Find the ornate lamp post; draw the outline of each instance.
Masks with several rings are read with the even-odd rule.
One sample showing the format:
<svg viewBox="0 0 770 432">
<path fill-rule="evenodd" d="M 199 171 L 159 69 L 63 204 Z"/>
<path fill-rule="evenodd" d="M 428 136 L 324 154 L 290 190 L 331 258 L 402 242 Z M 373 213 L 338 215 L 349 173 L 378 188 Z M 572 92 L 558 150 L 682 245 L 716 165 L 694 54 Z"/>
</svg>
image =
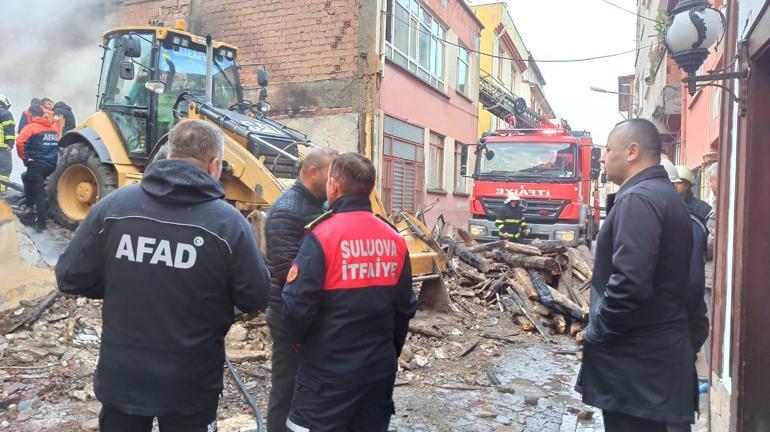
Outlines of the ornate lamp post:
<svg viewBox="0 0 770 432">
<path fill-rule="evenodd" d="M 725 18 L 721 11 L 714 9 L 708 0 L 680 0 L 672 10 L 670 16 L 671 24 L 665 34 L 665 46 L 679 67 L 688 74 L 682 81 L 687 84 L 689 94 L 694 95 L 698 89 L 697 82 L 742 78 L 746 76 L 746 71 L 719 73 L 712 71 L 708 74 L 699 76 L 695 74 L 709 55 L 709 49 L 720 41 L 725 32 L 726 22 Z M 702 86 L 715 86 L 724 88 L 724 86 L 710 82 Z M 727 69 L 731 69 L 732 63 Z"/>
</svg>

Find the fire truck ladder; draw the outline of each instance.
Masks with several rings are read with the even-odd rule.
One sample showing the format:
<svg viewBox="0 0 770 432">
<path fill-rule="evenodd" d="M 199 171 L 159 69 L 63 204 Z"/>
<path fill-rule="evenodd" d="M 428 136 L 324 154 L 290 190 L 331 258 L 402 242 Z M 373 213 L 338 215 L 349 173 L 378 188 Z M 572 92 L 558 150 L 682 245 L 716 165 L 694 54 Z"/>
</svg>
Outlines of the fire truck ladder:
<svg viewBox="0 0 770 432">
<path fill-rule="evenodd" d="M 545 120 L 543 117 L 529 107 L 521 114 L 516 113 L 515 102 L 519 98 L 506 89 L 503 83 L 486 73 L 482 73 L 480 78 L 479 93 L 479 99 L 485 109 L 497 117 L 501 119 L 505 120 L 507 116 L 512 114 L 516 116 L 517 123 L 517 127 L 521 127 L 538 128 Z"/>
</svg>

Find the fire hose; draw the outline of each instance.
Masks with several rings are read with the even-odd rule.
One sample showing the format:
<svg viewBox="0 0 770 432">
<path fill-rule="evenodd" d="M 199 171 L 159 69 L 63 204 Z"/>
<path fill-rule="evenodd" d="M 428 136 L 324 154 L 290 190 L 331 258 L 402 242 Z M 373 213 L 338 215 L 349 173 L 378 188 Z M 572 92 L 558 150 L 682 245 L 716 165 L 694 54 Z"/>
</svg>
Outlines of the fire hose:
<svg viewBox="0 0 770 432">
<path fill-rule="evenodd" d="M 262 418 L 261 413 L 256 402 L 246 388 L 240 376 L 228 357 L 225 355 L 225 361 L 230 374 L 246 401 L 253 411 L 256 419 L 257 427 L 257 432 L 264 432 L 266 431 L 263 419 Z"/>
</svg>

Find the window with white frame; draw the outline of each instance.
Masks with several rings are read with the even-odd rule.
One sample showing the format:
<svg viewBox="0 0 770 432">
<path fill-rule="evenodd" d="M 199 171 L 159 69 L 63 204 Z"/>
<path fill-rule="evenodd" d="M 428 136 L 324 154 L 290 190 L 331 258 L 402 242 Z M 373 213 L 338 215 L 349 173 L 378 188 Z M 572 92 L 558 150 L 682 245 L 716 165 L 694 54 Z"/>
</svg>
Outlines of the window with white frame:
<svg viewBox="0 0 770 432">
<path fill-rule="evenodd" d="M 437 190 L 444 190 L 444 139 L 445 138 L 435 133 L 431 132 L 430 137 L 429 157 L 430 165 L 430 172 L 428 180 L 428 189 Z"/>
<path fill-rule="evenodd" d="M 468 95 L 469 90 L 468 85 L 469 75 L 469 53 L 467 49 L 460 45 L 458 46 L 457 73 L 458 77 L 456 90 L 461 94 Z"/>
<path fill-rule="evenodd" d="M 401 66 L 438 90 L 444 91 L 445 36 L 446 30 L 431 14 L 428 10 L 415 0 L 387 0 L 388 12 L 386 38 L 386 57 Z"/>
<path fill-rule="evenodd" d="M 454 193 L 468 193 L 468 188 L 466 178 L 461 175 L 460 171 L 462 155 L 462 149 L 463 145 L 455 140 L 454 153 Z"/>
</svg>

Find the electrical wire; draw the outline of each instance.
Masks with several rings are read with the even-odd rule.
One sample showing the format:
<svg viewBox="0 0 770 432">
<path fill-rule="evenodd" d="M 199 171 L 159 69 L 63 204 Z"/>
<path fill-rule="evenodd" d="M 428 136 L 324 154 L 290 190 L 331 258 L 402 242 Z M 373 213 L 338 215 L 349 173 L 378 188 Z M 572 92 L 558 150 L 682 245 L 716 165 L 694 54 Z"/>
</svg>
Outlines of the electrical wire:
<svg viewBox="0 0 770 432">
<path fill-rule="evenodd" d="M 483 56 L 504 60 L 519 61 L 527 61 L 523 59 L 518 59 L 487 53 L 482 51 L 469 48 L 457 43 L 450 42 L 436 37 L 432 32 L 424 30 L 418 25 L 414 26 L 410 23 L 396 16 L 392 12 L 384 15 L 386 15 L 404 24 L 408 27 L 416 30 L 421 33 L 426 34 L 446 45 L 460 47 L 470 52 L 476 53 Z M 537 63 L 573 63 L 597 60 L 609 58 L 637 52 L 643 49 L 650 48 L 659 45 L 659 41 L 658 42 L 625 51 L 591 57 L 570 59 L 533 59 Z"/>
<path fill-rule="evenodd" d="M 665 24 L 665 22 L 662 22 L 639 14 L 629 9 L 627 9 L 608 0 L 599 0 L 602 2 L 621 10 L 636 16 L 636 17 L 640 18 L 660 24 L 666 25 Z"/>
</svg>

